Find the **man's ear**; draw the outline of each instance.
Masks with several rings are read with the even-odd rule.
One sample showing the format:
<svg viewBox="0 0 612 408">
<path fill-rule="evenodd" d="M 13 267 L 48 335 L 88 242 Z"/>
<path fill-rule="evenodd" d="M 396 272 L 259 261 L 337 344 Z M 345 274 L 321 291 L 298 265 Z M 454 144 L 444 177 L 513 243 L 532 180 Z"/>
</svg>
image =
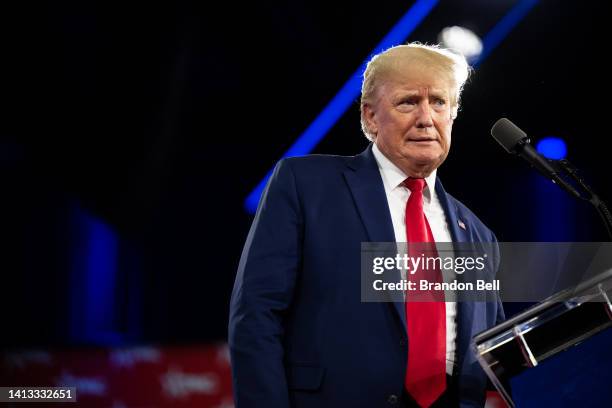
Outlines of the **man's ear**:
<svg viewBox="0 0 612 408">
<path fill-rule="evenodd" d="M 375 116 L 375 112 L 371 105 L 366 102 L 362 107 L 362 115 L 368 131 L 371 133 L 376 134 L 378 130 L 377 125 L 377 121 Z"/>
<path fill-rule="evenodd" d="M 458 107 L 456 106 L 452 106 L 450 112 L 450 117 L 451 121 L 454 121 L 456 119 L 458 112 Z"/>
</svg>

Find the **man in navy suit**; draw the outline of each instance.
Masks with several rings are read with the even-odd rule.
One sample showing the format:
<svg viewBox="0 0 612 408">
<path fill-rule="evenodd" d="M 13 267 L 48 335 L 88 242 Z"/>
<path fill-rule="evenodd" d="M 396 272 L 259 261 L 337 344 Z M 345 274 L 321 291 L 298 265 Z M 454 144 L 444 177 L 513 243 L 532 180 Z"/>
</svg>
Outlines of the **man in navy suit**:
<svg viewBox="0 0 612 408">
<path fill-rule="evenodd" d="M 243 250 L 231 300 L 229 334 L 236 408 L 273 407 L 351 408 L 362 407 L 483 407 L 485 402 L 486 377 L 470 349 L 471 337 L 504 319 L 500 302 L 446 302 L 443 325 L 446 378 L 443 390 L 433 402 L 421 403 L 407 385 L 419 373 L 407 372 L 409 348 L 428 339 L 429 331 L 408 336 L 411 318 L 400 303 L 362 303 L 360 296 L 360 251 L 362 242 L 405 242 L 407 238 L 407 201 L 413 193 L 405 186 L 408 179 L 418 179 L 424 187 L 419 200 L 429 233 L 436 242 L 496 242 L 495 236 L 469 209 L 445 192 L 435 173 L 449 153 L 452 125 L 458 111 L 460 94 L 470 70 L 464 58 L 437 47 L 409 44 L 392 48 L 374 57 L 365 71 L 361 99 L 361 118 L 363 131 L 372 142 L 362 154 L 351 157 L 316 155 L 280 160 L 264 193 Z M 491 259 L 494 269 L 499 260 Z"/>
</svg>

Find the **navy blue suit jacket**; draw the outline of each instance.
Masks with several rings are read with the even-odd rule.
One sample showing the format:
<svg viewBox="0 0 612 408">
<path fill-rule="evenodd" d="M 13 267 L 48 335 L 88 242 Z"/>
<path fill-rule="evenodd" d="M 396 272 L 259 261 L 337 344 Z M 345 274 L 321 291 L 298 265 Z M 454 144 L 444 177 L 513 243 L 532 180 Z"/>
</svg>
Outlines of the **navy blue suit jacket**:
<svg viewBox="0 0 612 408">
<path fill-rule="evenodd" d="M 236 408 L 334 407 L 392 407 L 402 393 L 409 345 L 405 327 L 405 312 L 402 303 L 366 303 L 360 301 L 360 242 L 395 242 L 395 237 L 383 183 L 370 145 L 362 154 L 351 157 L 315 155 L 281 160 L 276 167 L 264 193 L 243 250 L 231 299 L 229 335 Z M 462 407 L 484 406 L 486 377 L 469 348 L 471 337 L 504 319 L 501 304 L 497 302 L 457 303 L 457 366 Z M 495 242 L 495 236 L 470 210 L 444 191 L 438 180 L 435 188 L 445 212 L 454 241 Z M 459 227 L 459 221 L 464 223 L 465 229 Z"/>
</svg>

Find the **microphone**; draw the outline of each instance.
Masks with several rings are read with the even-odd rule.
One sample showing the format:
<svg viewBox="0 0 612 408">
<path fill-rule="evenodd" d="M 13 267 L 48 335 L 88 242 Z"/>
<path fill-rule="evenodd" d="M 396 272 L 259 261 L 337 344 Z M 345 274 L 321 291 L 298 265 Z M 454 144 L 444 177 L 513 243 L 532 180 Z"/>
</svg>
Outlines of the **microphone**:
<svg viewBox="0 0 612 408">
<path fill-rule="evenodd" d="M 496 141 L 509 153 L 520 156 L 528 162 L 543 175 L 572 195 L 578 198 L 582 198 L 579 192 L 570 184 L 560 177 L 558 172 L 548 160 L 540 155 L 533 147 L 530 143 L 530 140 L 526 133 L 506 118 L 500 118 L 493 126 L 491 130 L 491 134 Z"/>
</svg>

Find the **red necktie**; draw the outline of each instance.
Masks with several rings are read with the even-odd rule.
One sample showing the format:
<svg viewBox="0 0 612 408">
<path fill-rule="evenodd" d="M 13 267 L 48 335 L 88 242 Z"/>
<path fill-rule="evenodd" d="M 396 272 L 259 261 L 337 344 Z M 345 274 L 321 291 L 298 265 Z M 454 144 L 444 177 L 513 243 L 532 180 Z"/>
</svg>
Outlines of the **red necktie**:
<svg viewBox="0 0 612 408">
<path fill-rule="evenodd" d="M 406 301 L 407 331 L 409 342 L 407 370 L 405 380 L 405 388 L 421 407 L 427 408 L 442 394 L 446 387 L 446 324 L 445 303 L 441 301 Z M 406 204 L 405 218 L 407 242 L 411 243 L 434 242 L 430 227 L 423 211 L 423 189 L 425 185 L 425 179 L 408 178 L 403 184 L 412 192 Z M 440 271 L 434 271 L 435 277 L 425 275 L 423 269 L 417 269 L 414 274 L 408 273 L 408 280 L 416 282 L 417 286 L 420 279 L 425 279 L 431 282 L 442 282 Z M 409 257 L 420 257 L 423 251 L 409 245 Z M 436 257 L 437 253 L 434 243 L 424 255 Z M 406 292 L 406 297 L 427 295 L 427 292 Z M 437 300 L 444 300 L 437 295 Z"/>
</svg>

